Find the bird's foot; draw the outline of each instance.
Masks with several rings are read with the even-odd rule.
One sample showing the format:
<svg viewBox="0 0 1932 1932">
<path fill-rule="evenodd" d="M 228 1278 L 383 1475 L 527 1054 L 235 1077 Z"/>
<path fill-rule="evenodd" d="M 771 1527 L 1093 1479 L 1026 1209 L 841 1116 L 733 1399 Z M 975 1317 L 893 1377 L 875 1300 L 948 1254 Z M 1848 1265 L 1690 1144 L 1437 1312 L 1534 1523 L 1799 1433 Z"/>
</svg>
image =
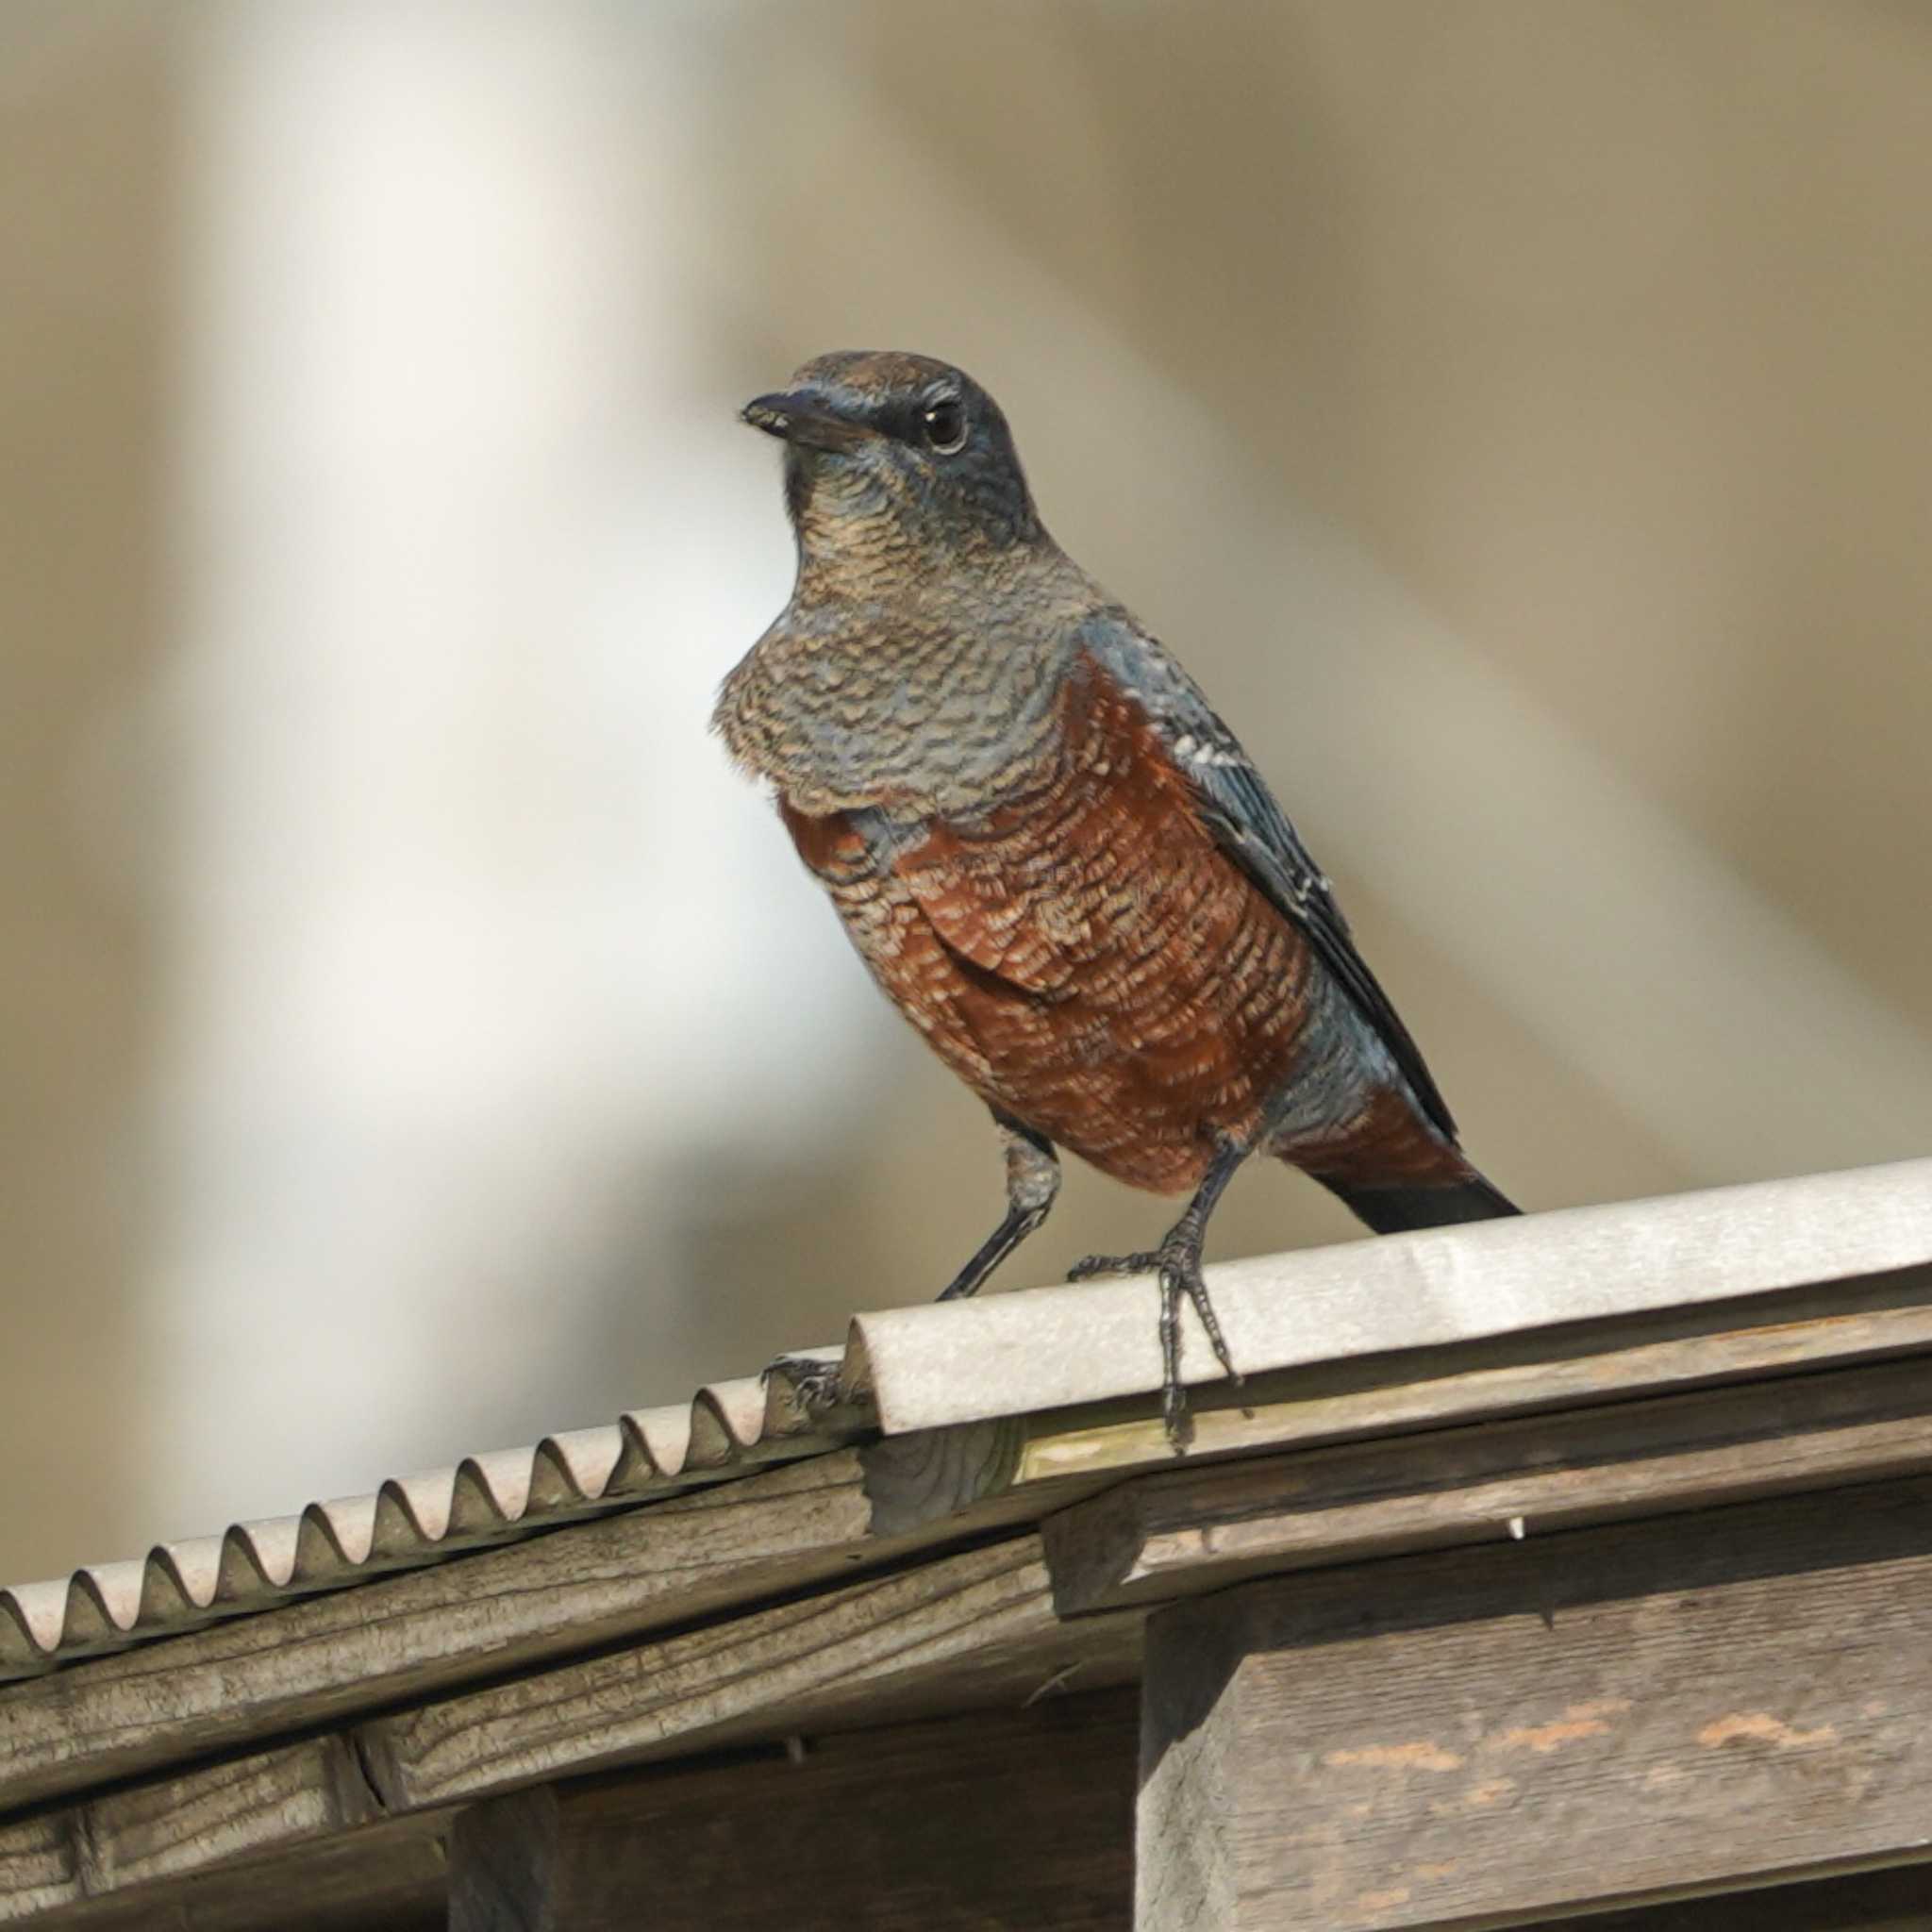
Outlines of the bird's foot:
<svg viewBox="0 0 1932 1932">
<path fill-rule="evenodd" d="M 768 1385 L 774 1375 L 786 1384 L 800 1411 L 808 1417 L 816 1417 L 841 1406 L 842 1399 L 839 1385 L 841 1357 L 802 1354 L 776 1357 L 762 1372 L 760 1379 Z"/>
<path fill-rule="evenodd" d="M 1233 1387 L 1241 1389 L 1245 1380 L 1234 1365 L 1204 1278 L 1202 1263 L 1202 1231 L 1185 1216 L 1158 1249 L 1116 1257 L 1089 1256 L 1070 1271 L 1070 1279 L 1077 1280 L 1104 1274 L 1157 1273 L 1160 1288 L 1159 1334 L 1163 1364 L 1162 1421 L 1170 1445 L 1177 1455 L 1185 1453 L 1194 1432 L 1180 1372 L 1180 1305 L 1183 1295 L 1193 1305 L 1220 1365 Z"/>
</svg>

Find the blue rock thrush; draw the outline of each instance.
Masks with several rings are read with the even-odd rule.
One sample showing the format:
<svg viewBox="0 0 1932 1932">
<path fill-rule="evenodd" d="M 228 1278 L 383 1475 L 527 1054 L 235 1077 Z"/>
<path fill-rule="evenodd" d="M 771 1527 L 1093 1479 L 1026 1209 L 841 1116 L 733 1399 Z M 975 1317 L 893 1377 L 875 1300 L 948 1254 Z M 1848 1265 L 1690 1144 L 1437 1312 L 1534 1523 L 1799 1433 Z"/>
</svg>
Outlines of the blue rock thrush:
<svg viewBox="0 0 1932 1932">
<path fill-rule="evenodd" d="M 872 975 L 952 1069 L 989 1105 L 1006 1145 L 1008 1208 L 941 1297 L 967 1296 L 1046 1217 L 1058 1187 L 1058 1146 L 1132 1186 L 1192 1197 L 1157 1250 L 1082 1261 L 1073 1273 L 1157 1272 L 1168 1431 L 1178 1448 L 1189 1430 L 1179 1372 L 1179 1301 L 1191 1299 L 1224 1371 L 1239 1382 L 1201 1274 L 1204 1227 L 1240 1162 L 1260 1151 L 1305 1170 L 1379 1232 L 1517 1212 L 1459 1150 L 1454 1123 L 1414 1041 L 1357 951 L 1329 885 L 1233 734 L 1170 654 L 1058 547 L 1040 523 L 1003 414 L 988 393 L 955 367 L 902 352 L 847 352 L 820 357 L 742 415 L 785 443 L 785 493 L 800 558 L 791 603 L 724 682 L 713 721 L 737 763 L 769 782 L 802 860 L 821 879 Z"/>
</svg>

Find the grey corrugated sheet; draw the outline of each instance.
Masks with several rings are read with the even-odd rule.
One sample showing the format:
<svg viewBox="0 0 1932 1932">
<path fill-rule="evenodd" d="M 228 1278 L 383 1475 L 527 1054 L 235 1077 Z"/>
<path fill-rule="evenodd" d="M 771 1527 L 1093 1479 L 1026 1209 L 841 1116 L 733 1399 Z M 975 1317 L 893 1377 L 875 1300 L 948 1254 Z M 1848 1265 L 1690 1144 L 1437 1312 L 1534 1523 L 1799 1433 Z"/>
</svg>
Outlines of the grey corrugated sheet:
<svg viewBox="0 0 1932 1932">
<path fill-rule="evenodd" d="M 841 1432 L 813 1427 L 799 1415 L 785 1386 L 753 1377 L 707 1386 L 690 1404 L 627 1412 L 612 1424 L 548 1436 L 534 1447 L 483 1453 L 450 1467 L 388 1480 L 374 1493 L 308 1504 L 299 1514 L 234 1524 L 222 1535 L 157 1545 L 145 1558 L 86 1566 L 66 1578 L 0 1589 L 0 1680 L 18 1676 L 398 1569 L 423 1565 L 452 1555 L 835 1446 L 864 1423 L 855 1414 Z"/>
<path fill-rule="evenodd" d="M 0 1591 L 0 1676 L 16 1676 L 559 1524 L 831 1447 L 874 1424 L 892 1435 L 1158 1391 L 1160 1371 L 1150 1283 L 1092 1282 L 857 1316 L 843 1350 L 813 1351 L 838 1362 L 844 1404 L 826 1424 L 807 1421 L 783 1382 L 749 1378 L 708 1386 L 689 1405 L 630 1412 L 609 1426 L 575 1431 L 385 1484 L 375 1494 L 309 1505 L 300 1515 L 236 1524 L 221 1536 L 156 1547 L 145 1559 L 84 1568 L 69 1578 Z M 1765 1293 L 1932 1263 L 1932 1158 L 1854 1171 L 1363 1241 L 1215 1268 L 1215 1299 L 1236 1360 L 1252 1374 Z M 1191 1382 L 1214 1378 L 1204 1335 L 1188 1310 L 1187 1374 Z"/>
</svg>

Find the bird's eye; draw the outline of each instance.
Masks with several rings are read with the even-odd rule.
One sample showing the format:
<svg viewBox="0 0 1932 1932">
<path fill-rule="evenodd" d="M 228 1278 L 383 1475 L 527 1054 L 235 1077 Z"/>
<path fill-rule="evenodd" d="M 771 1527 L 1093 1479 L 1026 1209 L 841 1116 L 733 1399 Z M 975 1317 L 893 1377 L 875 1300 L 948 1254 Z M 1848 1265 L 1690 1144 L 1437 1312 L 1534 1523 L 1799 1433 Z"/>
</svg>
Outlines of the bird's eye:
<svg viewBox="0 0 1932 1932">
<path fill-rule="evenodd" d="M 964 445 L 967 439 L 967 423 L 964 406 L 960 398 L 948 396 L 936 399 L 924 410 L 923 421 L 926 441 L 935 452 L 943 455 L 957 454 Z"/>
</svg>

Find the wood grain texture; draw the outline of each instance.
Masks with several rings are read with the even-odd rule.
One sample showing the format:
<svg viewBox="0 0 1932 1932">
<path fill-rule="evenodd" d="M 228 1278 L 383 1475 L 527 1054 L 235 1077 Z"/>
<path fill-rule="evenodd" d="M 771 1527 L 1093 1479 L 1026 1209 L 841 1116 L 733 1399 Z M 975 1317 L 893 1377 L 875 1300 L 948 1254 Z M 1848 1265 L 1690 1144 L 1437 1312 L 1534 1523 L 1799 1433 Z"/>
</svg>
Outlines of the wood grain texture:
<svg viewBox="0 0 1932 1932">
<path fill-rule="evenodd" d="M 1696 1508 L 1769 1494 L 1878 1479 L 1932 1470 L 1932 1373 L 1921 1358 L 1306 1452 L 1299 1455 L 1212 1464 L 1141 1477 L 1049 1517 L 1041 1531 L 1062 1615 L 1219 1589 L 1250 1576 L 1446 1544 L 1547 1533 L 1583 1524 Z"/>
<path fill-rule="evenodd" d="M 64 1812 L 20 1820 L 0 1826 L 0 1923 L 50 1914 L 59 1907 L 79 1901 L 84 1895 L 74 1815 Z"/>
<path fill-rule="evenodd" d="M 1138 1669 L 1139 1616 L 1131 1611 L 1064 1625 L 1056 1616 L 1039 1539 L 1029 1535 L 680 1635 L 625 1649 L 368 1723 L 358 1731 L 359 1751 L 385 1803 L 393 1812 L 498 1792 L 541 1779 L 823 1728 L 828 1729 L 1006 1704 L 1128 1680 Z"/>
<path fill-rule="evenodd" d="M 177 1876 L 87 1899 L 76 1887 L 66 1904 L 45 1910 L 28 1906 L 18 1892 L 0 1902 L 0 1922 L 20 1918 L 71 1932 L 441 1932 L 446 1917 L 447 1871 L 443 1841 L 449 1820 L 441 1814 L 358 1829 L 348 1837 L 276 1846 L 259 1841 L 239 1861 L 184 1869 Z"/>
<path fill-rule="evenodd" d="M 1012 1495 L 1020 1454 L 1026 1439 L 1026 1419 L 1012 1417 L 881 1439 L 858 1450 L 874 1531 L 878 1534 L 901 1533 L 980 1508 L 993 1499 L 1007 1497 L 1021 1517 L 1038 1512 L 1028 1499 Z M 1088 1478 L 1090 1490 L 1106 1477 Z"/>
<path fill-rule="evenodd" d="M 1254 1583 L 1156 1613 L 1148 1627 L 1137 1910 L 1141 1927 L 1374 1927 L 1518 1924 L 1613 1904 L 1932 1857 L 1932 1482 L 1916 1478 L 1701 1513 L 1683 1525 L 1627 1524 Z"/>
<path fill-rule="evenodd" d="M 472 1807 L 460 1817 L 453 1840 L 450 1932 L 623 1932 L 639 1925 L 704 1926 L 714 1932 L 762 1932 L 777 1922 L 808 1932 L 1059 1927 L 1061 1932 L 1117 1932 L 1130 1918 L 1138 1700 L 1129 1690 L 1045 1701 L 1027 1710 L 999 1711 L 814 1740 L 795 1763 L 783 1756 L 556 1786 Z"/>
<path fill-rule="evenodd" d="M 312 1839 L 334 1836 L 378 1819 L 382 1811 L 342 1736 L 325 1736 L 102 1795 L 80 1809 L 78 1829 L 83 1884 L 91 1896 L 147 1883 Z"/>
<path fill-rule="evenodd" d="M 855 1454 L 840 1450 L 714 1489 L 247 1617 L 0 1690 L 0 1807 L 9 1807 L 441 1690 L 824 1580 L 901 1553 L 918 1540 L 867 1543 L 869 1514 Z"/>
<path fill-rule="evenodd" d="M 363 1725 L 135 1783 L 0 1832 L 0 1919 L 87 1912 L 91 1924 L 111 1904 L 167 1906 L 176 1882 L 192 1878 L 236 1896 L 237 1870 L 252 1862 L 298 1858 L 324 1842 L 348 1853 L 398 1828 L 440 1830 L 449 1802 L 596 1766 L 979 1707 L 1028 1708 L 1067 1692 L 1128 1681 L 1138 1670 L 1139 1617 L 1131 1612 L 1067 1627 L 1055 1616 L 1037 1539 L 1030 1536 L 782 1603 L 765 1610 L 567 1664 Z"/>
</svg>

